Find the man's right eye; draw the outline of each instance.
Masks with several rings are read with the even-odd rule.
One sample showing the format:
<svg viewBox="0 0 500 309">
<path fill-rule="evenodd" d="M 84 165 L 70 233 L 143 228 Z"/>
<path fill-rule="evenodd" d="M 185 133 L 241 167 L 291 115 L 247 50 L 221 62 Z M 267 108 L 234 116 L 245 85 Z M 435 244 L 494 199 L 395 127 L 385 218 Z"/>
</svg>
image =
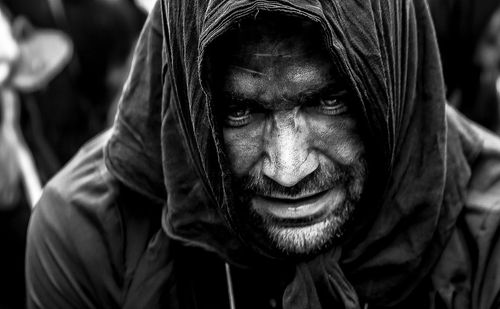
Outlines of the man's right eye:
<svg viewBox="0 0 500 309">
<path fill-rule="evenodd" d="M 226 113 L 224 121 L 227 126 L 238 127 L 243 126 L 247 124 L 251 121 L 252 115 L 250 108 L 246 107 L 230 107 L 227 113 Z"/>
</svg>

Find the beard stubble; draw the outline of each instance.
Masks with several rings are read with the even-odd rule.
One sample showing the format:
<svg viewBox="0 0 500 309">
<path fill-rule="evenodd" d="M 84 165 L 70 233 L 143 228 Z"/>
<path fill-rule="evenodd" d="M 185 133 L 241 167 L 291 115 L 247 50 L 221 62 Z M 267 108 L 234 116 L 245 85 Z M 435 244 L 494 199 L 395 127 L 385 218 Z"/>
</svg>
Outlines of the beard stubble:
<svg viewBox="0 0 500 309">
<path fill-rule="evenodd" d="M 292 187 L 284 187 L 265 176 L 248 176 L 234 180 L 233 191 L 234 203 L 230 210 L 238 225 L 243 237 L 252 239 L 262 246 L 286 256 L 302 256 L 312 255 L 324 250 L 341 241 L 347 225 L 352 219 L 354 211 L 359 205 L 367 176 L 367 165 L 365 160 L 359 158 L 350 165 L 344 165 L 332 163 L 328 165 L 321 165 L 313 172 Z M 296 220 L 279 218 L 272 215 L 257 212 L 252 206 L 252 198 L 257 195 L 266 196 L 284 196 L 291 197 L 326 191 L 333 188 L 342 192 L 343 200 L 319 221 L 315 217 Z M 335 203 L 334 199 L 328 203 Z M 336 198 L 340 198 L 337 193 Z"/>
</svg>

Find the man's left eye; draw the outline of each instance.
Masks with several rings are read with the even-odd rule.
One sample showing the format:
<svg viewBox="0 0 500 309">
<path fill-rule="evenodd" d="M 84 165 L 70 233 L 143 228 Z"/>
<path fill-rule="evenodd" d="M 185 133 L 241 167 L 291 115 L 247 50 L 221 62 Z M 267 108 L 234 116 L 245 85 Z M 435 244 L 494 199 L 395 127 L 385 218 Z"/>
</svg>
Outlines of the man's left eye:
<svg viewBox="0 0 500 309">
<path fill-rule="evenodd" d="M 333 98 L 321 99 L 318 107 L 321 112 L 328 115 L 337 115 L 343 113 L 347 111 L 347 106 L 344 102 L 344 101 L 337 97 L 338 98 Z"/>
</svg>

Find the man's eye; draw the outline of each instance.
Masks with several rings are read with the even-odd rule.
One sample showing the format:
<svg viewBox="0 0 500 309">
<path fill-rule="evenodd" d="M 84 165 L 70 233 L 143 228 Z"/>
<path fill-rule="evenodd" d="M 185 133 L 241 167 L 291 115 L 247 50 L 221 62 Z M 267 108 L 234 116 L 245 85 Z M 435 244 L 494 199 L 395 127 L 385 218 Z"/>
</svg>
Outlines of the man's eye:
<svg viewBox="0 0 500 309">
<path fill-rule="evenodd" d="M 320 100 L 319 109 L 322 113 L 329 115 L 336 115 L 341 114 L 347 111 L 347 106 L 341 98 L 329 98 L 327 99 L 322 99 Z"/>
<path fill-rule="evenodd" d="M 231 107 L 228 112 L 226 114 L 225 121 L 226 125 L 231 126 L 237 127 L 239 126 L 243 126 L 249 123 L 252 117 L 252 114 L 250 108 L 242 108 L 234 109 L 236 108 L 231 109 Z"/>
</svg>

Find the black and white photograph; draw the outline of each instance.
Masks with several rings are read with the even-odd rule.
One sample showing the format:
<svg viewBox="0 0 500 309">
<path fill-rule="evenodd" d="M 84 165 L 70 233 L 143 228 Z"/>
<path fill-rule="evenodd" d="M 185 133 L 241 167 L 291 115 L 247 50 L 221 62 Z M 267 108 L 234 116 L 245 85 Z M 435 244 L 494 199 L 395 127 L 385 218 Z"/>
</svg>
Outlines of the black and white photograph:
<svg viewBox="0 0 500 309">
<path fill-rule="evenodd" d="M 0 0 L 0 309 L 500 309 L 500 0 Z"/>
</svg>

